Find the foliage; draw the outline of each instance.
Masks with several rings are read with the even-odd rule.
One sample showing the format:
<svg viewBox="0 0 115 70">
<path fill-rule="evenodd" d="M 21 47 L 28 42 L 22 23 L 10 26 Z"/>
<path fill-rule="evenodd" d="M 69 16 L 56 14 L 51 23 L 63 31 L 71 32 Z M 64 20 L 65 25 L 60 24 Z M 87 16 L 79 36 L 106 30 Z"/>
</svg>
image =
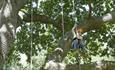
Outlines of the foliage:
<svg viewBox="0 0 115 70">
<path fill-rule="evenodd" d="M 21 57 L 20 53 L 18 53 L 19 54 L 17 57 L 16 56 L 15 57 L 14 56 L 12 56 L 12 60 L 10 60 L 11 62 L 10 63 L 8 62 L 4 68 L 5 68 L 5 70 L 29 70 L 32 69 L 32 70 L 39 70 L 41 66 L 41 68 L 45 61 L 46 56 L 45 55 L 47 52 L 46 50 L 42 50 L 42 51 L 37 51 L 38 54 L 34 56 L 31 57 L 32 58 L 32 64 L 30 63 L 28 63 L 26 59 L 24 59 L 24 57 Z M 16 54 L 13 54 L 13 55 L 16 55 Z M 32 65 L 32 68 L 31 68 L 31 65 Z M 16 58 L 18 58 L 18 60 Z M 26 60 L 24 61 L 24 60 Z M 23 63 L 22 62 L 23 61 Z M 26 57 L 26 56 L 25 57 Z M 21 60 L 22 59 L 22 60 Z"/>
<path fill-rule="evenodd" d="M 29 23 L 23 22 L 26 23 L 19 27 L 20 29 L 17 33 L 17 37 L 12 48 L 14 48 L 10 51 L 13 53 L 16 52 L 25 53 L 28 57 L 28 61 L 30 61 L 31 54 L 30 53 L 32 50 L 32 56 L 37 55 L 38 55 L 37 51 L 47 50 L 48 52 L 47 54 L 49 54 L 57 47 L 58 43 L 59 40 L 62 35 L 61 31 L 60 31 L 55 27 L 51 24 L 43 23 L 39 22 L 35 22 Z M 89 51 L 90 55 L 97 56 L 95 55 L 106 56 L 115 56 L 115 25 L 113 24 L 109 24 L 107 25 L 106 25 L 100 29 L 87 32 L 86 37 L 87 37 L 86 42 L 87 40 L 86 46 Z M 66 21 L 65 25 L 68 27 L 64 29 L 66 30 L 64 31 L 70 30 L 71 28 L 74 24 L 75 23 L 79 24 L 80 22 L 84 22 L 85 19 L 87 19 L 88 13 L 88 8 L 87 10 L 88 5 L 88 1 L 86 0 L 74 0 L 75 1 L 75 5 L 74 7 L 72 2 L 73 0 L 63 0 L 64 4 L 64 21 Z M 50 18 L 55 20 L 56 21 L 60 20 L 62 18 L 61 15 L 62 10 L 60 5 L 61 3 L 61 1 L 59 0 L 51 0 L 41 1 L 40 6 L 38 6 L 38 1 L 38 0 L 31 1 L 31 0 L 25 5 L 25 6 L 22 10 L 26 11 L 25 12 L 30 14 L 31 13 L 31 9 L 33 9 L 34 13 L 47 15 Z M 115 9 L 114 1 L 112 0 L 100 0 L 102 1 L 96 0 L 92 0 L 93 11 L 92 9 L 93 14 L 92 15 L 96 17 L 98 16 L 102 16 L 102 15 Z M 68 58 L 64 59 L 67 60 L 64 62 L 69 63 L 74 63 L 75 61 L 75 59 L 73 55 L 75 53 L 69 53 Z M 36 2 L 34 3 L 37 4 L 37 6 L 31 8 L 31 4 L 32 2 Z M 35 67 L 40 66 L 37 64 L 41 63 L 39 61 L 40 58 L 38 58 L 38 60 L 35 59 L 34 63 L 35 61 L 39 62 L 35 65 Z M 75 12 L 75 14 L 71 14 L 73 12 Z M 76 10 L 73 10 L 73 6 L 75 9 Z M 74 15 L 74 19 L 73 20 L 73 15 Z M 76 18 L 77 20 L 77 21 L 75 20 Z M 55 22 L 54 25 L 56 24 Z M 16 55 L 15 53 L 14 55 Z M 45 56 L 46 54 L 45 55 L 42 56 Z M 13 51 L 15 52 L 12 52 Z M 72 59 L 69 59 L 70 58 Z"/>
</svg>

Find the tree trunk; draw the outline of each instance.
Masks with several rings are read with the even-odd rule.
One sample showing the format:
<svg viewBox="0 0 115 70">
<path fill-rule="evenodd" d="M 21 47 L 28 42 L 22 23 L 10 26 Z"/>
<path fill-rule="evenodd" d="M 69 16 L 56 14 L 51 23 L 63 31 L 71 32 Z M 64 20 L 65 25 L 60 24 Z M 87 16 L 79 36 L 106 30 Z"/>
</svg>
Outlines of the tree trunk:
<svg viewBox="0 0 115 70">
<path fill-rule="evenodd" d="M 23 1 L 23 0 L 17 0 L 19 1 L 13 0 L 0 0 L 0 70 L 3 70 L 3 68 L 5 64 L 6 60 L 8 56 L 9 48 L 10 50 L 10 45 L 15 37 L 15 30 L 17 26 L 17 20 L 18 12 L 24 1 L 26 1 L 26 0 Z M 22 3 L 20 2 L 22 1 Z"/>
</svg>

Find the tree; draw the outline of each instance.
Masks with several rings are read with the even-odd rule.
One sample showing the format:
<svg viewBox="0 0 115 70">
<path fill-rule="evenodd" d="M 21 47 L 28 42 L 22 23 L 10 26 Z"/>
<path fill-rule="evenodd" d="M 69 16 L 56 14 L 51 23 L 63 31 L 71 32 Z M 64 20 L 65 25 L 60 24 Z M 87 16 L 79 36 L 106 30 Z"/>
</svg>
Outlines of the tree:
<svg viewBox="0 0 115 70">
<path fill-rule="evenodd" d="M 62 10 L 59 4 L 60 4 L 60 1 L 49 0 L 47 1 L 42 2 L 40 7 L 39 10 L 36 6 L 35 9 L 32 4 L 35 2 L 37 5 L 38 1 L 39 0 L 5 0 L 1 0 L 0 7 L 0 22 L 1 26 L 0 30 L 1 42 L 1 49 L 0 56 L 1 54 L 0 61 L 1 61 L 0 65 L 0 69 L 2 69 L 3 65 L 4 63 L 5 65 L 5 60 L 7 59 L 7 55 L 9 51 L 8 50 L 12 47 L 9 47 L 9 46 L 14 39 L 15 38 L 15 34 L 16 28 L 23 24 L 21 23 L 31 22 L 31 19 L 35 25 L 38 23 L 42 24 L 51 25 L 55 28 L 57 29 L 53 29 L 59 31 L 59 34 L 58 34 L 60 37 L 61 29 L 61 18 L 62 18 L 60 14 L 61 10 Z M 105 2 L 101 1 L 98 2 L 98 0 L 94 1 L 90 1 L 92 2 L 85 0 L 86 1 L 78 0 L 79 1 L 75 1 L 75 7 L 76 17 L 74 18 L 77 18 L 78 28 L 82 30 L 82 34 L 83 33 L 87 32 L 89 36 L 87 40 L 87 45 L 89 45 L 89 49 L 92 49 L 94 53 L 91 54 L 102 52 L 103 54 L 101 55 L 104 55 L 104 50 L 102 51 L 96 52 L 98 50 L 98 46 L 103 45 L 102 43 L 98 45 L 97 46 L 94 50 L 93 49 L 92 46 L 96 45 L 95 44 L 92 40 L 95 40 L 94 36 L 98 37 L 98 40 L 101 42 L 102 39 L 102 42 L 107 41 L 109 46 L 112 47 L 114 47 L 114 33 L 112 33 L 111 30 L 112 29 L 114 30 L 115 15 L 114 8 L 114 2 L 113 0 L 107 1 L 109 0 L 103 1 Z M 71 15 L 70 13 L 75 11 L 72 11 L 73 4 L 72 6 L 72 1 L 69 1 L 63 0 L 64 4 L 64 28 L 65 32 L 67 32 L 64 37 L 68 39 L 64 40 L 63 36 L 59 42 L 59 46 L 58 47 L 62 48 L 63 52 L 62 57 L 61 55 L 62 60 L 67 54 L 70 49 L 71 44 L 72 40 L 72 36 L 71 29 L 74 22 L 75 24 L 75 20 L 73 20 Z M 93 5 L 92 8 L 91 12 L 90 12 L 85 8 L 88 4 L 88 2 L 90 2 L 89 5 Z M 19 11 L 25 12 L 25 13 L 22 20 L 18 14 Z M 112 34 L 113 35 L 108 34 L 110 35 L 106 38 L 103 37 L 106 35 L 107 31 L 111 32 Z M 86 17 L 88 16 L 87 12 L 91 13 L 92 12 L 93 13 L 89 15 L 91 16 L 90 18 Z M 110 40 L 108 42 L 107 38 L 111 36 Z M 99 29 L 95 32 L 90 31 L 92 30 L 95 30 L 97 29 Z M 27 51 L 26 54 L 30 57 L 31 57 L 30 54 L 29 55 Z M 103 34 L 99 36 L 98 36 L 101 32 Z M 90 38 L 90 37 L 94 37 L 91 40 Z M 100 6 L 98 10 L 97 6 Z M 31 11 L 29 10 L 34 9 Z M 101 30 L 98 30 L 100 29 L 101 27 Z M 100 38 L 102 37 L 103 39 Z M 32 12 L 32 16 L 31 14 Z M 47 41 L 46 43 L 48 43 Z M 26 44 L 25 46 L 27 46 Z M 28 49 L 30 49 L 29 47 Z M 113 53 L 112 55 L 114 55 Z M 104 8 L 101 8 L 102 7 Z M 36 12 L 37 11 L 39 12 Z M 105 14 L 107 15 L 104 15 Z M 54 48 L 55 50 L 55 47 Z M 107 52 L 106 53 L 107 55 Z"/>
<path fill-rule="evenodd" d="M 13 0 L 1 0 L 0 7 L 0 25 L 1 23 L 0 30 L 0 36 L 1 42 L 0 47 L 1 45 L 0 58 L 0 63 L 1 61 L 0 66 L 0 70 L 2 70 L 4 64 L 6 59 L 7 59 L 7 55 L 10 48 L 10 46 L 9 46 L 12 41 L 13 41 L 15 33 L 15 29 L 19 26 L 17 23 L 18 22 L 18 18 L 16 17 L 18 17 L 18 13 L 19 11 L 22 7 L 26 1 L 20 1 L 22 0 L 17 1 Z"/>
</svg>

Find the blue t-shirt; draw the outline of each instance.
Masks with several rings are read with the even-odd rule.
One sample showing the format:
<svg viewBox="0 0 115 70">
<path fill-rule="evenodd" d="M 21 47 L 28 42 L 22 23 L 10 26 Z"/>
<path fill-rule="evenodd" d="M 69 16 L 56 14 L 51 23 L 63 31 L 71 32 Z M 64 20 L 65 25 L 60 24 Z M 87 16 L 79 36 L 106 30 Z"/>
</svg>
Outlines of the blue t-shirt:
<svg viewBox="0 0 115 70">
<path fill-rule="evenodd" d="M 83 44 L 82 44 L 80 39 L 74 38 L 72 42 L 72 49 L 83 48 Z"/>
</svg>

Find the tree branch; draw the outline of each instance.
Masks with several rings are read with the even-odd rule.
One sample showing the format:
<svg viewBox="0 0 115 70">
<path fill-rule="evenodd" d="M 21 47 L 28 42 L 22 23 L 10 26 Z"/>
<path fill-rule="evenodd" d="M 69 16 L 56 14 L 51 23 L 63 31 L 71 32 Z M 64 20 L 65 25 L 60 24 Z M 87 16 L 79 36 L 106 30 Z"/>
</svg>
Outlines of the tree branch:
<svg viewBox="0 0 115 70">
<path fill-rule="evenodd" d="M 67 64 L 67 65 L 62 63 L 51 61 L 50 61 L 47 63 L 46 64 L 44 67 L 44 69 L 42 69 L 42 70 L 46 69 L 44 70 L 58 70 L 56 69 L 61 70 L 77 70 L 75 69 L 80 70 L 115 70 L 115 62 L 113 61 L 100 61 L 100 63 L 94 63 L 80 64 L 75 64 L 77 63 L 73 64 Z"/>
<path fill-rule="evenodd" d="M 47 16 L 46 15 L 34 14 L 33 15 L 25 13 L 25 15 L 23 17 L 23 21 L 28 22 L 32 22 L 30 21 L 35 22 L 40 22 L 44 24 L 53 24 L 53 26 L 57 28 L 59 30 L 61 30 L 61 26 L 60 22 L 58 20 L 59 23 L 58 23 L 54 20 Z M 33 17 L 33 18 L 32 19 L 32 17 Z"/>
<path fill-rule="evenodd" d="M 26 14 L 25 16 L 24 14 L 23 21 L 29 22 L 33 21 L 34 22 L 38 22 L 39 21 L 43 23 L 51 23 L 49 24 L 54 23 L 54 21 L 48 17 L 44 15 L 36 14 L 31 14 L 33 15 L 29 14 Z M 33 18 L 32 19 L 32 17 L 33 17 Z"/>
<path fill-rule="evenodd" d="M 78 30 L 79 29 L 83 32 L 81 33 L 87 32 L 91 30 L 98 29 L 104 25 L 104 23 L 109 22 L 115 22 L 115 12 L 114 11 L 109 13 L 108 13 L 105 15 L 101 17 L 97 17 L 87 20 L 83 23 L 82 23 L 78 26 Z"/>
<path fill-rule="evenodd" d="M 105 15 L 101 17 L 94 17 L 88 20 L 82 21 L 84 22 L 79 24 L 81 25 L 78 25 L 78 29 L 81 29 L 82 33 L 86 32 L 91 30 L 98 29 L 104 25 L 104 23 L 109 22 L 115 22 L 115 12 L 114 11 L 109 13 L 108 13 Z M 52 24 L 60 30 L 61 30 L 61 25 L 60 24 L 61 20 L 58 20 L 57 22 L 52 19 L 51 20 L 48 16 L 36 14 L 33 14 L 33 19 L 34 17 L 33 22 L 35 22 L 39 21 L 39 22 Z M 26 14 L 28 15 L 24 16 L 23 20 L 27 22 L 31 22 L 31 15 L 30 14 Z M 65 31 L 69 30 L 68 29 L 67 30 L 68 26 L 69 25 L 65 25 Z M 64 24 L 67 23 L 66 20 Z"/>
</svg>

